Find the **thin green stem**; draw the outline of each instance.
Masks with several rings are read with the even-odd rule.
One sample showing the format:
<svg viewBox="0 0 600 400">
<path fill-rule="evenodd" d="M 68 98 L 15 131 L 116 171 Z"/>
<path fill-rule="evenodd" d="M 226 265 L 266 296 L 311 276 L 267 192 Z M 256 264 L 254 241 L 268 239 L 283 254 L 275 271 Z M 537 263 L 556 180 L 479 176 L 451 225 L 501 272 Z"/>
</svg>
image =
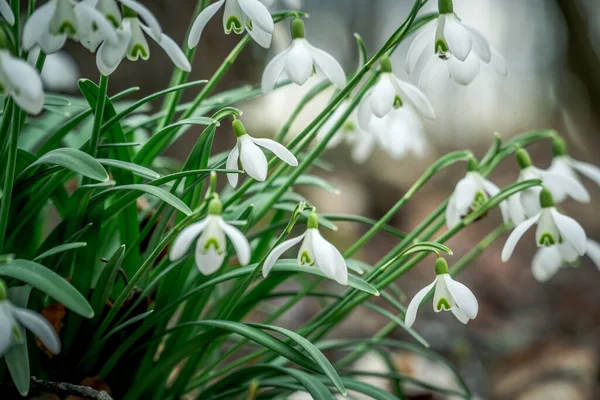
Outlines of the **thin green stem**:
<svg viewBox="0 0 600 400">
<path fill-rule="evenodd" d="M 12 114 L 12 127 L 8 145 L 8 153 L 6 159 L 3 189 L 0 210 L 0 249 L 4 249 L 4 242 L 9 222 L 10 208 L 14 182 L 16 163 L 20 125 L 19 123 L 21 110 L 14 104 Z"/>
<path fill-rule="evenodd" d="M 109 77 L 101 74 L 100 77 L 97 100 L 94 115 L 94 119 L 91 137 L 90 139 L 88 153 L 93 157 L 97 156 L 97 151 L 100 137 L 100 133 L 102 125 L 104 115 L 104 111 L 106 99 L 108 82 Z"/>
</svg>

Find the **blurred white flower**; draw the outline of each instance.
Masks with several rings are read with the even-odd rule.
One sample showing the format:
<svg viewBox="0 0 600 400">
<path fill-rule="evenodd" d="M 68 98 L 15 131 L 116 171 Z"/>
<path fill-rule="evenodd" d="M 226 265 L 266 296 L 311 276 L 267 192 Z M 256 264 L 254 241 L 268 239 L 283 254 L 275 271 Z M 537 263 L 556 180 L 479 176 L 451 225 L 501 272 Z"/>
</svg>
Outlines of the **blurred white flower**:
<svg viewBox="0 0 600 400">
<path fill-rule="evenodd" d="M 60 339 L 51 324 L 41 315 L 28 309 L 15 306 L 7 299 L 7 291 L 4 282 L 0 281 L 0 357 L 2 357 L 11 346 L 15 344 L 21 344 L 26 342 L 26 338 L 25 327 L 35 334 L 48 350 L 54 354 L 58 354 L 61 349 Z"/>
<path fill-rule="evenodd" d="M 169 256 L 171 261 L 175 261 L 183 257 L 193 242 L 197 239 L 195 251 L 195 263 L 200 272 L 205 275 L 209 275 L 217 271 L 222 264 L 226 254 L 226 235 L 231 240 L 241 265 L 247 265 L 250 259 L 251 250 L 248 242 L 244 234 L 234 227 L 224 221 L 221 215 L 222 211 L 222 206 L 221 201 L 217 198 L 213 198 L 210 203 L 208 216 L 204 220 L 194 223 L 182 230 L 172 245 Z"/>
<path fill-rule="evenodd" d="M 536 280 L 543 282 L 548 280 L 557 273 L 559 269 L 566 267 L 574 267 L 578 265 L 577 263 L 579 256 L 567 243 L 562 243 L 557 245 L 548 247 L 543 247 L 538 250 L 535 255 L 532 262 L 532 271 Z M 586 254 L 590 259 L 600 270 L 600 244 L 590 239 L 586 241 Z"/>
<path fill-rule="evenodd" d="M 480 62 L 491 65 L 495 71 L 506 76 L 507 69 L 505 60 L 489 43 L 486 37 L 479 31 L 462 23 L 460 19 L 454 12 L 451 2 L 446 2 L 445 6 L 440 5 L 440 14 L 438 18 L 425 25 L 412 42 L 406 58 L 406 69 L 410 74 L 420 61 L 428 59 L 419 79 L 419 87 L 426 89 L 431 81 L 438 78 L 437 76 L 442 69 L 446 70 L 449 77 L 456 82 L 462 85 L 468 85 L 480 72 Z"/>
<path fill-rule="evenodd" d="M 144 6 L 137 2 L 129 0 L 119 0 L 124 6 L 124 15 L 117 33 L 118 41 L 107 40 L 102 43 L 96 55 L 97 66 L 102 75 L 111 75 L 119 65 L 122 59 L 126 57 L 131 61 L 135 61 L 141 58 L 146 61 L 151 53 L 144 33 L 154 40 L 165 52 L 176 66 L 186 72 L 191 71 L 191 66 L 187 58 L 179 46 L 171 38 L 164 34 L 156 17 Z M 140 17 L 145 23 L 140 22 Z"/>
<path fill-rule="evenodd" d="M 8 49 L 0 49 L 0 82 L 4 94 L 11 97 L 19 107 L 31 114 L 39 114 L 43 108 L 44 100 L 44 93 L 41 79 L 37 70 L 22 59 L 12 56 Z"/>
<path fill-rule="evenodd" d="M 67 53 L 63 51 L 58 52 L 47 55 L 42 69 L 41 76 L 44 88 L 50 91 L 54 91 L 69 92 L 77 90 L 78 86 L 78 81 L 81 76 L 80 71 L 74 59 Z M 28 54 L 28 61 L 31 65 L 35 64 L 40 52 L 40 47 L 36 47 Z"/>
<path fill-rule="evenodd" d="M 259 0 L 268 8 L 274 8 L 278 2 L 279 3 L 280 3 L 282 7 L 293 10 L 300 10 L 302 7 L 303 0 Z"/>
<path fill-rule="evenodd" d="M 302 244 L 297 257 L 298 265 L 303 266 L 316 266 L 329 278 L 334 280 L 343 285 L 347 285 L 348 279 L 348 272 L 346 263 L 343 256 L 333 245 L 323 238 L 318 229 L 318 218 L 316 213 L 312 212 L 309 216 L 307 223 L 307 229 L 305 233 L 297 237 L 285 241 L 274 248 L 267 257 L 263 265 L 263 276 L 266 277 L 276 262 L 287 250 L 296 245 L 302 240 Z"/>
<path fill-rule="evenodd" d="M 476 317 L 478 313 L 478 302 L 471 290 L 463 284 L 452 279 L 449 273 L 447 264 L 444 258 L 439 257 L 436 262 L 435 268 L 436 276 L 435 280 L 417 293 L 411 301 L 408 306 L 405 317 L 405 325 L 409 328 L 414 324 L 419 306 L 429 292 L 434 288 L 433 308 L 435 312 L 446 311 L 451 311 L 459 321 L 465 324 Z"/>
<path fill-rule="evenodd" d="M 476 163 L 473 159 L 474 167 L 470 161 L 469 165 L 469 171 L 464 178 L 458 182 L 454 191 L 450 197 L 448 205 L 446 209 L 446 218 L 447 226 L 451 228 L 457 225 L 463 217 L 479 208 L 488 200 L 488 196 L 493 196 L 500 192 L 500 189 L 492 182 L 482 177 L 476 169 Z M 505 223 L 509 222 L 508 205 L 506 201 L 502 201 L 499 206 Z"/>
<path fill-rule="evenodd" d="M 502 261 L 505 262 L 509 260 L 519 240 L 530 227 L 537 223 L 536 236 L 536 243 L 538 247 L 547 246 L 553 246 L 564 243 L 567 245 L 556 248 L 564 255 L 564 259 L 570 259 L 569 253 L 573 251 L 580 256 L 584 255 L 586 251 L 586 235 L 584 230 L 578 222 L 571 218 L 558 212 L 554 205 L 551 192 L 547 189 L 543 188 L 539 195 L 541 207 L 541 211 L 536 215 L 518 224 L 509 236 L 502 251 Z"/>
<path fill-rule="evenodd" d="M 13 14 L 12 9 L 8 1 L 9 0 L 0 0 L 0 14 L 11 26 L 14 25 L 15 19 L 14 12 Z"/>
<path fill-rule="evenodd" d="M 51 0 L 37 8 L 27 21 L 23 30 L 23 46 L 26 51 L 37 45 L 47 54 L 54 53 L 64 46 L 67 36 L 77 41 L 83 39 L 84 42 L 93 36 L 115 43 L 118 39 L 114 26 L 101 12 L 96 9 L 94 1 L 87 1 L 75 2 L 71 0 Z"/>
<path fill-rule="evenodd" d="M 284 146 L 274 140 L 263 138 L 255 138 L 247 134 L 246 130 L 241 120 L 235 119 L 232 125 L 237 138 L 236 146 L 232 150 L 229 155 L 226 162 L 226 168 L 235 170 L 238 169 L 238 162 L 240 161 L 244 170 L 249 176 L 258 181 L 265 181 L 268 170 L 268 163 L 265 155 L 259 146 L 267 149 L 274 153 L 281 160 L 294 167 L 298 166 L 298 162 L 294 155 Z M 227 173 L 227 178 L 232 187 L 236 187 L 238 182 L 238 174 Z"/>
<path fill-rule="evenodd" d="M 391 62 L 388 57 L 383 57 L 381 63 L 381 68 L 382 72 L 374 86 L 370 89 L 361 100 L 359 107 L 359 123 L 364 129 L 368 128 L 368 124 L 373 116 L 380 118 L 384 117 L 393 109 L 401 108 L 405 104 L 409 104 L 424 117 L 431 120 L 435 119 L 435 113 L 433 108 L 424 94 L 415 86 L 399 79 L 393 74 Z"/>
<path fill-rule="evenodd" d="M 315 70 L 319 73 L 324 74 L 333 84 L 339 88 L 344 88 L 346 81 L 346 76 L 340 64 L 328 53 L 311 45 L 305 38 L 304 24 L 299 18 L 295 18 L 292 22 L 291 30 L 292 34 L 292 43 L 289 48 L 277 55 L 267 64 L 262 77 L 261 85 L 263 93 L 271 91 L 277 82 L 280 76 L 284 73 L 297 85 L 303 85 L 308 80 Z"/>
<path fill-rule="evenodd" d="M 240 35 L 245 29 L 255 41 L 264 48 L 269 48 L 270 46 L 274 29 L 274 22 L 267 8 L 259 0 L 220 0 L 210 5 L 200 12 L 193 24 L 188 39 L 188 46 L 193 49 L 199 42 L 203 30 L 208 22 L 224 4 L 225 6 L 223 21 L 224 29 L 226 34 L 233 32 Z"/>
</svg>

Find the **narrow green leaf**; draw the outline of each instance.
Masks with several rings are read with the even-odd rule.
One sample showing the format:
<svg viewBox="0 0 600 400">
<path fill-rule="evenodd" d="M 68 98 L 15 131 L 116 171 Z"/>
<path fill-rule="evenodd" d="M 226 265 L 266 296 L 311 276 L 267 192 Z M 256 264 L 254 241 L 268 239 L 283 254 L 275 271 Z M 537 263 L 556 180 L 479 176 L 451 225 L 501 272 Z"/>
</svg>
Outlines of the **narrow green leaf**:
<svg viewBox="0 0 600 400">
<path fill-rule="evenodd" d="M 5 360 L 12 379 L 17 389 L 22 396 L 27 396 L 30 386 L 30 370 L 27 343 L 26 340 L 21 343 L 16 343 L 9 347 L 4 355 Z M 8 288 L 8 295 L 11 302 L 17 307 L 26 308 L 29 298 L 31 290 L 31 286 L 26 285 L 24 286 Z"/>
<path fill-rule="evenodd" d="M 7 276 L 27 283 L 46 294 L 78 314 L 87 318 L 92 318 L 94 314 L 93 310 L 83 295 L 76 290 L 69 282 L 55 272 L 40 264 L 28 260 L 16 259 L 10 263 L 0 267 L 0 276 Z"/>
<path fill-rule="evenodd" d="M 76 149 L 70 148 L 60 148 L 49 152 L 40 157 L 38 160 L 28 166 L 19 176 L 19 180 L 26 176 L 33 168 L 43 164 L 56 165 L 95 180 L 100 181 L 108 181 L 109 175 L 99 162 L 88 154 Z"/>
<path fill-rule="evenodd" d="M 61 245 L 55 247 L 35 257 L 32 261 L 38 261 L 45 258 L 52 256 L 56 254 L 78 248 L 85 247 L 87 243 L 83 242 L 75 242 L 71 243 L 68 243 Z"/>
<path fill-rule="evenodd" d="M 150 194 L 157 197 L 187 215 L 191 215 L 192 212 L 187 205 L 178 198 L 169 192 L 159 187 L 146 184 L 130 184 L 128 185 L 123 185 L 110 188 L 92 197 L 90 205 L 96 205 L 103 199 L 114 192 L 127 191 L 138 191 L 144 194 Z"/>
<path fill-rule="evenodd" d="M 102 270 L 98 279 L 90 302 L 96 318 L 99 318 L 107 300 L 110 296 L 118 271 L 122 264 L 124 257 L 125 245 L 119 247 Z"/>
<path fill-rule="evenodd" d="M 68 106 L 72 105 L 72 103 L 69 99 L 62 97 L 59 96 L 46 94 L 45 97 L 44 102 L 44 106 Z"/>
<path fill-rule="evenodd" d="M 132 163 L 119 160 L 111 159 L 96 159 L 101 164 L 105 166 L 117 168 L 126 170 L 144 178 L 152 180 L 160 178 L 160 174 L 148 168 Z"/>
</svg>

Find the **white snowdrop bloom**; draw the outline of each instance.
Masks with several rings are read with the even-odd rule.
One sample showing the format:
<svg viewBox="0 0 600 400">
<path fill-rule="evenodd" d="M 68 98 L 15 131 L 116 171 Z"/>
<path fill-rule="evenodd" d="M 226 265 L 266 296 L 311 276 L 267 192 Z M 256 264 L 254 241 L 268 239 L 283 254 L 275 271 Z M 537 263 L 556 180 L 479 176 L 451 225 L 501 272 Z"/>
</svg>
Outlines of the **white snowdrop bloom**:
<svg viewBox="0 0 600 400">
<path fill-rule="evenodd" d="M 272 36 L 274 29 L 274 22 L 266 6 L 257 0 L 220 0 L 210 5 L 200 12 L 193 24 L 188 37 L 188 46 L 192 48 L 196 47 L 199 42 L 202 32 L 208 22 L 217 12 L 221 7 L 225 6 L 223 20 L 224 29 L 226 34 L 233 32 L 240 35 L 245 29 L 255 41 L 261 46 L 265 48 L 269 48 L 271 44 Z"/>
<path fill-rule="evenodd" d="M 536 242 L 538 247 L 564 244 L 569 246 L 562 246 L 559 250 L 568 258 L 568 251 L 572 249 L 579 257 L 586 253 L 586 235 L 584 230 L 578 222 L 571 218 L 558 212 L 554 205 L 551 192 L 545 188 L 540 193 L 540 202 L 542 209 L 538 214 L 518 224 L 509 236 L 502 251 L 501 259 L 504 263 L 509 260 L 518 242 L 527 230 L 537 223 L 536 236 Z"/>
<path fill-rule="evenodd" d="M 18 106 L 30 114 L 39 114 L 42 110 L 44 102 L 44 93 L 41 79 L 37 70 L 24 60 L 13 56 L 8 49 L 1 47 L 6 43 L 0 43 L 0 83 L 3 94 L 12 98 Z M 6 38 L 0 38 L 1 41 Z"/>
<path fill-rule="evenodd" d="M 532 261 L 532 272 L 537 281 L 543 282 L 548 280 L 558 272 L 561 268 L 568 267 L 574 267 L 578 266 L 579 255 L 566 243 L 562 243 L 552 246 L 539 248 Z M 600 244 L 587 238 L 586 245 L 586 254 L 596 266 L 600 269 Z"/>
<path fill-rule="evenodd" d="M 590 199 L 589 193 L 581 183 L 576 178 L 537 168 L 532 165 L 531 159 L 527 151 L 521 148 L 517 150 L 516 156 L 520 169 L 520 173 L 518 178 L 518 182 L 535 179 L 541 179 L 544 186 L 549 189 L 553 196 L 556 193 L 564 196 L 568 195 L 575 200 L 582 203 L 589 203 Z M 541 187 L 535 186 L 524 190 L 512 196 L 509 200 L 509 210 L 512 222 L 517 224 L 523 221 L 525 217 L 531 217 L 538 214 L 541 210 L 540 197 Z"/>
<path fill-rule="evenodd" d="M 55 53 L 47 55 L 44 64 L 41 74 L 41 77 L 44 88 L 50 91 L 54 91 L 69 92 L 77 90 L 78 86 L 78 80 L 82 77 L 78 66 L 74 59 L 67 53 L 63 51 L 59 51 Z M 40 48 L 36 47 L 28 54 L 28 62 L 33 66 L 35 64 L 40 52 Z"/>
<path fill-rule="evenodd" d="M 405 316 L 405 324 L 409 328 L 414 324 L 418 309 L 423 300 L 431 290 L 434 290 L 433 305 L 434 312 L 447 311 L 451 311 L 458 320 L 464 324 L 475 318 L 478 313 L 478 302 L 471 290 L 463 284 L 452 279 L 449 273 L 447 264 L 444 258 L 439 257 L 435 265 L 436 279 L 416 294 L 409 304 Z"/>
<path fill-rule="evenodd" d="M 592 164 L 576 160 L 569 156 L 566 151 L 566 144 L 562 138 L 556 137 L 553 141 L 554 158 L 548 172 L 565 177 L 565 178 L 579 180 L 578 174 L 582 175 L 600 186 L 600 168 Z M 556 203 L 561 203 L 570 195 L 569 188 L 559 184 L 553 184 L 553 182 L 549 182 L 548 187 L 552 193 Z"/>
<path fill-rule="evenodd" d="M 456 226 L 462 218 L 471 212 L 475 211 L 480 207 L 491 197 L 499 193 L 500 189 L 495 184 L 481 176 L 477 170 L 478 166 L 476 161 L 473 159 L 469 161 L 469 170 L 464 178 L 458 182 L 454 191 L 450 197 L 448 205 L 446 209 L 446 221 L 449 228 Z M 502 201 L 499 206 L 505 223 L 509 222 L 508 205 L 506 201 Z"/>
<path fill-rule="evenodd" d="M 7 290 L 4 282 L 0 281 L 0 357 L 2 357 L 11 346 L 15 344 L 21 344 L 26 342 L 26 337 L 25 328 L 29 330 L 36 335 L 48 350 L 54 354 L 58 354 L 61 349 L 60 339 L 51 324 L 41 315 L 28 309 L 15 306 L 7 299 Z"/>
<path fill-rule="evenodd" d="M 291 166 L 296 167 L 298 162 L 294 155 L 284 146 L 273 140 L 265 138 L 254 138 L 247 133 L 243 123 L 237 119 L 232 122 L 234 132 L 237 137 L 236 145 L 232 150 L 229 155 L 226 162 L 226 168 L 234 170 L 238 169 L 238 162 L 241 162 L 242 168 L 249 176 L 258 181 L 263 181 L 266 179 L 268 170 L 268 163 L 265 155 L 259 146 L 269 150 L 286 163 Z M 227 176 L 228 180 L 232 187 L 236 187 L 238 182 L 238 174 L 229 173 Z"/>
<path fill-rule="evenodd" d="M 412 42 L 406 58 L 406 69 L 410 74 L 421 61 L 427 61 L 420 77 L 419 87 L 426 88 L 429 83 L 442 69 L 446 70 L 450 78 L 461 85 L 469 85 L 480 72 L 480 63 L 490 64 L 495 71 L 506 76 L 507 72 L 506 62 L 501 54 L 490 45 L 486 37 L 479 31 L 462 23 L 460 19 L 453 11 L 453 5 L 451 0 L 441 0 L 439 4 L 439 17 L 424 26 L 421 31 Z"/>
<path fill-rule="evenodd" d="M 26 51 L 37 45 L 47 54 L 54 53 L 64 46 L 67 37 L 84 43 L 91 37 L 96 37 L 100 40 L 107 40 L 113 43 L 118 42 L 117 34 L 113 25 L 100 11 L 95 8 L 97 1 L 93 0 L 86 0 L 79 2 L 71 0 L 51 0 L 37 8 L 27 21 L 23 30 L 23 46 Z"/>
<path fill-rule="evenodd" d="M 373 116 L 380 118 L 384 117 L 394 109 L 401 108 L 405 103 L 410 105 L 421 115 L 426 118 L 431 120 L 435 119 L 435 114 L 433 108 L 424 94 L 415 86 L 401 80 L 394 75 L 392 71 L 392 64 L 388 57 L 384 56 L 381 61 L 381 73 L 376 83 L 365 95 L 361 100 L 359 107 L 359 113 L 360 117 L 359 122 L 363 128 L 367 128 L 370 121 Z"/>
<path fill-rule="evenodd" d="M 195 256 L 195 263 L 200 272 L 205 275 L 209 275 L 217 271 L 221 266 L 225 258 L 227 249 L 226 236 L 230 239 L 235 249 L 240 265 L 247 265 L 250 260 L 251 251 L 250 246 L 244 234 L 234 227 L 223 220 L 222 215 L 222 206 L 221 202 L 217 197 L 210 201 L 208 215 L 204 220 L 194 223 L 182 230 L 174 242 L 171 248 L 169 257 L 172 262 L 183 257 L 194 241 L 196 241 Z"/>
<path fill-rule="evenodd" d="M 0 0 L 0 14 L 11 26 L 14 25 L 15 19 L 15 17 L 11 7 L 8 0 Z"/>
<path fill-rule="evenodd" d="M 284 73 L 291 80 L 298 85 L 303 85 L 312 76 L 314 71 L 325 76 L 337 87 L 341 89 L 346 85 L 346 77 L 344 71 L 338 62 L 328 53 L 311 45 L 305 37 L 305 33 L 304 24 L 301 19 L 295 18 L 292 22 L 291 28 L 292 42 L 289 48 L 285 50 L 273 58 L 267 65 L 263 73 L 261 84 L 263 93 L 267 93 L 273 89 L 279 78 Z"/>
<path fill-rule="evenodd" d="M 346 263 L 343 256 L 333 245 L 323 238 L 318 229 L 318 218 L 316 213 L 312 212 L 309 216 L 307 223 L 307 229 L 305 233 L 297 237 L 285 241 L 274 248 L 267 257 L 263 265 L 263 276 L 266 277 L 278 259 L 289 249 L 302 241 L 302 243 L 297 257 L 298 265 L 303 266 L 316 266 L 330 279 L 334 280 L 343 285 L 347 285 L 348 281 L 348 271 Z"/>
<path fill-rule="evenodd" d="M 126 57 L 133 62 L 141 58 L 146 61 L 150 55 L 149 46 L 144 34 L 148 35 L 152 39 L 164 50 L 176 67 L 187 72 L 191 71 L 191 66 L 187 58 L 175 41 L 163 33 L 160 24 L 154 15 L 145 7 L 139 3 L 129 0 L 119 0 L 123 5 L 124 12 L 120 27 L 117 31 L 118 41 L 104 41 L 98 50 L 96 57 L 97 67 L 102 74 L 107 76 L 113 73 L 119 65 L 122 59 Z M 140 22 L 140 17 L 144 22 Z"/>
</svg>

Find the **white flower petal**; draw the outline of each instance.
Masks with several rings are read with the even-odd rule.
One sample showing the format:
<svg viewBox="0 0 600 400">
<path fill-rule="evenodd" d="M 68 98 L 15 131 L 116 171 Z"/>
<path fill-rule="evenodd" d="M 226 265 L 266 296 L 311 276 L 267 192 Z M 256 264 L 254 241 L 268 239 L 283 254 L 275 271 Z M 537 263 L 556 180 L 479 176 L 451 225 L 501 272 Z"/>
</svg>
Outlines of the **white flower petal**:
<svg viewBox="0 0 600 400">
<path fill-rule="evenodd" d="M 191 67 L 189 61 L 177 43 L 172 39 L 166 35 L 162 34 L 158 37 L 154 37 L 153 31 L 146 26 L 142 24 L 140 26 L 145 33 L 158 43 L 165 52 L 173 62 L 175 66 L 182 70 L 186 72 L 191 72 Z"/>
<path fill-rule="evenodd" d="M 267 93 L 273 89 L 284 69 L 286 62 L 286 57 L 289 50 L 285 50 L 273 58 L 266 66 L 262 76 L 261 83 L 262 92 Z"/>
<path fill-rule="evenodd" d="M 12 26 L 15 22 L 15 17 L 12 11 L 12 9 L 10 5 L 7 0 L 0 0 L 0 13 L 5 20 Z"/>
<path fill-rule="evenodd" d="M 136 1 L 128 0 L 119 0 L 122 4 L 134 11 L 138 16 L 152 31 L 155 37 L 160 37 L 162 33 L 162 30 L 159 22 L 151 11 L 146 7 L 142 4 Z"/>
<path fill-rule="evenodd" d="M 536 253 L 532 261 L 532 272 L 535 279 L 540 282 L 544 282 L 554 276 L 561 267 L 563 261 L 556 246 L 551 246 L 547 247 L 541 247 Z"/>
<path fill-rule="evenodd" d="M 434 280 L 433 282 L 422 289 L 416 294 L 410 302 L 407 309 L 405 316 L 405 320 L 404 321 L 407 328 L 411 328 L 414 323 L 416 318 L 417 312 L 421 303 L 425 297 L 432 289 L 436 283 L 437 280 Z"/>
<path fill-rule="evenodd" d="M 359 104 L 357 112 L 357 116 L 359 125 L 362 129 L 369 130 L 369 125 L 373 116 L 371 111 L 370 104 L 370 93 L 372 92 L 367 92 Z"/>
<path fill-rule="evenodd" d="M 470 54 L 465 61 L 461 61 L 453 56 L 447 61 L 448 67 L 449 72 L 452 79 L 459 84 L 465 86 L 471 83 L 475 78 L 478 74 L 480 70 L 480 63 L 477 57 L 473 54 Z"/>
<path fill-rule="evenodd" d="M 600 168 L 593 164 L 575 160 L 572 160 L 572 165 L 576 170 L 589 179 L 593 181 L 596 185 L 600 186 Z"/>
<path fill-rule="evenodd" d="M 568 216 L 561 214 L 554 208 L 551 209 L 552 216 L 560 233 L 562 238 L 582 257 L 586 251 L 586 244 L 587 238 L 584 230 L 578 222 Z"/>
<path fill-rule="evenodd" d="M 490 64 L 494 71 L 504 76 L 508 75 L 508 69 L 506 61 L 502 55 L 493 47 L 491 47 L 491 51 L 492 55 L 491 59 Z"/>
<path fill-rule="evenodd" d="M 508 199 L 508 212 L 510 219 L 513 224 L 517 225 L 525 220 L 525 213 L 522 204 L 521 205 L 520 193 L 516 193 Z"/>
<path fill-rule="evenodd" d="M 338 89 L 342 89 L 346 84 L 346 76 L 344 70 L 334 57 L 328 53 L 311 45 L 306 41 L 306 45 L 315 64 Z"/>
<path fill-rule="evenodd" d="M 464 313 L 468 318 L 473 319 L 478 315 L 478 301 L 470 289 L 463 284 L 452 279 L 449 274 L 443 274 L 447 288 L 457 305 Z"/>
<path fill-rule="evenodd" d="M 471 36 L 461 22 L 460 23 L 454 14 L 447 14 L 446 16 L 443 34 L 452 55 L 461 61 L 465 61 L 470 54 L 472 46 Z"/>
<path fill-rule="evenodd" d="M 410 45 L 406 58 L 405 66 L 406 72 L 410 74 L 415 68 L 421 56 L 426 50 L 428 46 L 431 46 L 431 55 L 434 51 L 433 43 L 434 45 L 434 39 L 433 32 L 436 28 L 436 20 L 430 22 L 421 28 L 421 32 L 417 35 Z"/>
<path fill-rule="evenodd" d="M 236 170 L 238 169 L 239 149 L 237 144 L 231 151 L 228 156 L 226 163 L 226 169 Z M 235 173 L 227 173 L 227 178 L 231 186 L 234 188 L 237 186 L 238 182 L 239 174 Z"/>
<path fill-rule="evenodd" d="M 12 325 L 14 322 L 11 312 L 11 308 L 7 300 L 0 302 L 0 358 L 6 351 L 10 347 L 12 340 Z"/>
<path fill-rule="evenodd" d="M 44 103 L 44 95 L 42 82 L 37 70 L 24 60 L 14 57 L 9 54 L 7 50 L 0 50 L 0 68 L 2 71 L 2 77 L 8 81 L 2 82 L 4 88 L 21 108 L 31 114 L 40 114 Z"/>
<path fill-rule="evenodd" d="M 132 37 L 131 24 L 127 18 L 122 23 L 121 27 L 117 32 L 118 40 L 116 45 L 108 41 L 103 42 L 96 54 L 96 61 L 98 69 L 103 75 L 107 76 L 113 73 L 119 65 L 126 53 Z"/>
<path fill-rule="evenodd" d="M 450 197 L 445 213 L 446 217 L 446 220 L 448 228 L 452 228 L 459 224 L 462 216 L 458 210 L 456 206 L 456 195 L 453 193 Z"/>
<path fill-rule="evenodd" d="M 247 134 L 238 138 L 240 150 L 240 157 L 241 163 L 246 173 L 257 181 L 263 181 L 266 179 L 268 168 L 268 164 L 265 156 L 258 146 L 253 141 Z"/>
<path fill-rule="evenodd" d="M 263 264 L 262 272 L 265 279 L 276 262 L 286 251 L 300 242 L 306 235 L 306 233 L 299 236 L 285 241 L 274 247 L 268 255 Z"/>
<path fill-rule="evenodd" d="M 264 48 L 269 48 L 271 44 L 272 40 L 272 34 L 259 28 L 258 26 L 253 26 L 251 30 L 247 25 L 246 29 L 254 41 Z"/>
<path fill-rule="evenodd" d="M 56 10 L 56 0 L 52 0 L 36 8 L 32 15 L 28 18 L 23 29 L 23 34 L 22 41 L 24 50 L 28 51 L 35 46 L 39 42 L 41 38 L 50 34 L 49 30 L 50 22 L 54 15 Z"/>
<path fill-rule="evenodd" d="M 14 316 L 19 322 L 22 325 L 32 332 L 36 336 L 37 336 L 47 349 L 54 354 L 58 354 L 61 349 L 61 345 L 59 337 L 51 324 L 44 317 L 37 313 L 24 308 L 12 307 L 12 312 Z"/>
<path fill-rule="evenodd" d="M 348 273 L 346 264 L 343 257 L 336 247 L 323 238 L 318 230 L 315 229 L 313 233 L 313 249 L 317 265 L 325 274 L 328 277 L 335 280 L 342 285 L 347 285 L 348 279 Z"/>
<path fill-rule="evenodd" d="M 586 245 L 586 254 L 596 266 L 596 267 L 600 269 L 600 244 L 592 240 L 588 239 Z"/>
<path fill-rule="evenodd" d="M 528 219 L 516 226 L 509 236 L 503 248 L 501 258 L 503 262 L 507 262 L 510 258 L 513 252 L 516 245 L 520 239 L 529 228 L 539 220 L 540 214 Z"/>
<path fill-rule="evenodd" d="M 369 97 L 369 101 L 371 112 L 377 117 L 381 118 L 388 114 L 392 109 L 396 95 L 396 91 L 393 84 L 387 77 L 383 76 L 378 81 Z"/>
<path fill-rule="evenodd" d="M 456 207 L 459 211 L 463 213 L 467 211 L 475 198 L 477 191 L 477 182 L 472 173 L 467 173 L 465 177 L 460 180 L 457 184 L 454 193 L 456 197 Z"/>
<path fill-rule="evenodd" d="M 308 228 L 304 235 L 304 240 L 303 240 L 297 256 L 297 262 L 299 266 L 315 266 L 315 258 L 313 248 L 313 242 L 314 232 L 318 230 L 314 228 Z"/>
<path fill-rule="evenodd" d="M 195 48 L 199 42 L 202 32 L 208 22 L 224 4 L 225 0 L 219 0 L 210 5 L 200 12 L 196 18 L 190 30 L 187 43 L 189 48 Z"/>
<path fill-rule="evenodd" d="M 446 80 L 441 77 L 445 72 L 446 76 L 449 76 L 448 67 L 446 64 L 449 61 L 444 61 L 437 57 L 438 56 L 432 55 L 425 65 L 419 77 L 418 87 L 424 92 L 426 93 L 430 90 L 434 90 L 440 86 L 445 84 Z M 433 82 L 433 84 L 430 88 L 430 86 Z"/>
<path fill-rule="evenodd" d="M 363 163 L 368 159 L 372 152 L 375 146 L 376 141 L 372 134 L 364 132 L 362 138 L 356 141 L 355 145 L 353 147 L 351 156 L 355 163 Z"/>
<path fill-rule="evenodd" d="M 444 276 L 448 274 L 441 275 L 437 275 L 435 282 L 436 283 L 434 292 L 433 301 L 432 305 L 435 312 L 447 311 L 451 309 L 452 297 L 448 289 Z"/>
<path fill-rule="evenodd" d="M 207 218 L 207 224 L 206 228 L 203 232 L 196 244 L 195 253 L 195 262 L 198 269 L 203 275 L 209 275 L 217 271 L 223 263 L 226 253 L 226 243 L 225 234 L 219 223 L 222 218 L 220 216 L 210 215 Z"/>
<path fill-rule="evenodd" d="M 486 179 L 481 177 L 480 181 L 484 189 L 491 198 L 500 192 L 500 189 L 492 182 Z M 499 205 L 504 223 L 510 223 L 511 217 L 509 211 L 509 203 L 505 200 L 500 203 Z"/>
<path fill-rule="evenodd" d="M 117 33 L 112 23 L 100 12 L 89 3 L 81 2 L 75 5 L 74 9 L 78 22 L 79 36 L 84 37 L 91 37 L 96 36 L 103 40 L 105 39 L 110 41 L 114 44 L 116 44 L 118 39 Z"/>
<path fill-rule="evenodd" d="M 400 92 L 401 92 L 401 97 L 403 101 L 409 100 L 412 104 L 422 116 L 428 119 L 433 120 L 435 119 L 435 114 L 434 110 L 432 106 L 425 95 L 415 86 L 406 82 L 402 81 L 398 78 L 394 77 L 396 83 Z"/>
<path fill-rule="evenodd" d="M 466 324 L 470 321 L 470 319 L 456 304 L 452 304 L 451 307 L 451 311 L 453 314 L 461 323 Z"/>
<path fill-rule="evenodd" d="M 292 81 L 298 85 L 303 85 L 313 73 L 313 61 L 305 39 L 295 39 L 287 54 L 285 61 L 285 69 L 288 76 Z"/>
<path fill-rule="evenodd" d="M 552 194 L 557 193 L 557 195 L 564 191 L 572 198 L 577 201 L 583 203 L 590 203 L 590 196 L 587 190 L 577 179 L 541 170 L 537 170 L 539 175 L 543 180 L 543 184 L 549 189 Z"/>
<path fill-rule="evenodd" d="M 471 36 L 472 42 L 472 50 L 483 62 L 488 63 L 490 62 L 492 57 L 491 48 L 488 40 L 482 33 L 475 29 L 465 25 L 462 26 L 468 31 Z"/>
<path fill-rule="evenodd" d="M 238 3 L 243 12 L 252 20 L 253 25 L 257 26 L 262 30 L 272 34 L 274 30 L 274 23 L 271 15 L 267 8 L 261 3 L 257 0 L 237 0 Z"/>
<path fill-rule="evenodd" d="M 203 220 L 192 224 L 182 230 L 177 237 L 173 243 L 170 250 L 169 257 L 170 260 L 173 261 L 177 260 L 184 256 L 187 251 L 191 245 L 197 238 L 206 227 L 210 219 L 207 218 Z"/>
<path fill-rule="evenodd" d="M 273 140 L 265 138 L 251 138 L 256 144 L 273 152 L 276 156 L 289 165 L 295 167 L 299 164 L 296 158 L 286 147 L 279 143 Z"/>
<path fill-rule="evenodd" d="M 564 242 L 560 243 L 556 246 L 559 252 L 560 257 L 563 261 L 565 263 L 572 264 L 576 263 L 579 259 L 579 255 L 577 253 L 568 243 Z"/>
<path fill-rule="evenodd" d="M 219 222 L 220 226 L 231 241 L 235 249 L 240 265 L 247 265 L 250 260 L 251 250 L 248 241 L 242 232 L 236 228 L 228 224 L 221 218 Z"/>
</svg>

